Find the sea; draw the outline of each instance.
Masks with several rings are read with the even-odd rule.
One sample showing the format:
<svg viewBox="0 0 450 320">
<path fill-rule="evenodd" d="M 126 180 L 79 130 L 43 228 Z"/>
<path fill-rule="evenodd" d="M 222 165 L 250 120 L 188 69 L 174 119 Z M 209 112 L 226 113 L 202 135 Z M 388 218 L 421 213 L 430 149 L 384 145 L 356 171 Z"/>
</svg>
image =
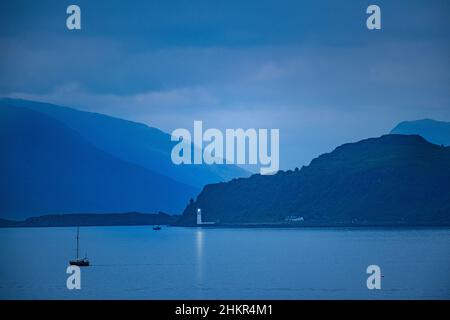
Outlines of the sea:
<svg viewBox="0 0 450 320">
<path fill-rule="evenodd" d="M 150 226 L 128 226 L 124 227 L 80 227 L 80 255 L 89 257 L 91 266 L 81 268 L 79 275 L 80 289 L 68 289 L 67 280 L 72 275 L 67 273 L 68 261 L 76 256 L 76 228 L 0 228 L 0 299 L 450 299 L 450 229 L 434 228 L 412 229 L 360 228 L 356 229 L 334 228 L 197 228 L 164 226 L 157 232 Z M 380 289 L 369 289 L 367 268 L 374 265 L 380 268 Z"/>
</svg>

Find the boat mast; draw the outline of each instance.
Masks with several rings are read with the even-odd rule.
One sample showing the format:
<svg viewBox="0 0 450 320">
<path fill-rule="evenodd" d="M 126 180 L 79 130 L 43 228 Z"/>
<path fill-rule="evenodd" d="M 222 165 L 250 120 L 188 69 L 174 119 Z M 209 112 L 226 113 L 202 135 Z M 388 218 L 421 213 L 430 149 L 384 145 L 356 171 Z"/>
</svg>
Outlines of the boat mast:
<svg viewBox="0 0 450 320">
<path fill-rule="evenodd" d="M 78 260 L 79 256 L 79 227 L 77 227 L 77 252 L 76 257 Z"/>
</svg>

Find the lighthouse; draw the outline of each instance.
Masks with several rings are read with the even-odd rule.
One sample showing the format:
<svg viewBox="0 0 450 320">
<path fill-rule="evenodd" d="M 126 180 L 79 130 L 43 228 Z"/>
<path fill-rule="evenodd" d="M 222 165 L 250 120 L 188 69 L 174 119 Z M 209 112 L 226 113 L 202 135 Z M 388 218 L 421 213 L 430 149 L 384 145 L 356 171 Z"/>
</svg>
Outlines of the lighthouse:
<svg viewBox="0 0 450 320">
<path fill-rule="evenodd" d="M 201 225 L 202 223 L 202 215 L 201 210 L 199 207 L 197 210 L 197 225 Z"/>
</svg>

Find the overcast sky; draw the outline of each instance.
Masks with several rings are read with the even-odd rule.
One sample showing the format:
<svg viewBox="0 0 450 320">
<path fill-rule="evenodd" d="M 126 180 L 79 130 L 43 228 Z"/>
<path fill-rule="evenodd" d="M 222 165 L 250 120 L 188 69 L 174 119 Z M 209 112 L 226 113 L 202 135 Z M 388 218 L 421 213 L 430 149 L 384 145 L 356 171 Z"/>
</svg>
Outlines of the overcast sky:
<svg viewBox="0 0 450 320">
<path fill-rule="evenodd" d="M 0 95 L 46 101 L 142 122 L 169 132 L 180 127 L 192 130 L 193 120 L 203 120 L 205 128 L 280 128 L 280 166 L 285 169 L 309 163 L 312 158 L 341 144 L 387 133 L 400 121 L 427 118 L 450 121 L 450 1 L 324 1 L 211 1 L 130 1 L 120 0 L 88 1 L 1 1 L 0 9 Z M 79 4 L 82 14 L 82 31 L 69 31 L 66 27 L 66 9 L 69 4 Z M 366 28 L 366 7 L 371 4 L 379 4 L 382 12 L 382 30 L 370 31 Z"/>
</svg>

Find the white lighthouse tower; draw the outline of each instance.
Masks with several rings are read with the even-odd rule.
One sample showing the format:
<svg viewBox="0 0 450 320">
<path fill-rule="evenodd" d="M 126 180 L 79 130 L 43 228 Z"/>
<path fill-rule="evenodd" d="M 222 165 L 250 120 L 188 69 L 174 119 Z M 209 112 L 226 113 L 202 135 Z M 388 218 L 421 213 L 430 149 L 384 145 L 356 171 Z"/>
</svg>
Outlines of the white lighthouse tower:
<svg viewBox="0 0 450 320">
<path fill-rule="evenodd" d="M 201 225 L 202 223 L 202 215 L 201 210 L 199 207 L 197 210 L 197 225 Z"/>
</svg>

